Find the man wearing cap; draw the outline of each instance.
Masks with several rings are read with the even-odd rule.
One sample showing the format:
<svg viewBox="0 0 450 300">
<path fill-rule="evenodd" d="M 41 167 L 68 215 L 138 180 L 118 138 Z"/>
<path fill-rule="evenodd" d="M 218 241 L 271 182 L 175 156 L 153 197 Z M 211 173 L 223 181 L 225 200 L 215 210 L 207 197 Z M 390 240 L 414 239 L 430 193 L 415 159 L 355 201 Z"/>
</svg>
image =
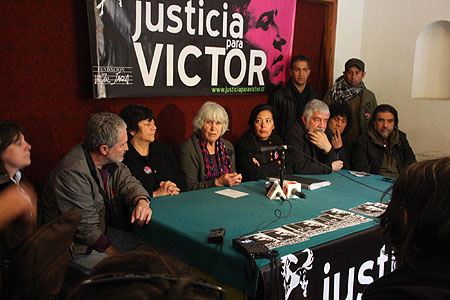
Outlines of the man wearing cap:
<svg viewBox="0 0 450 300">
<path fill-rule="evenodd" d="M 352 114 L 353 122 L 348 131 L 348 141 L 353 144 L 361 134 L 367 131 L 372 114 L 377 104 L 377 103 L 374 93 L 365 87 L 364 82 L 362 81 L 366 74 L 364 62 L 356 58 L 350 58 L 345 65 L 345 70 L 342 75 L 336 80 L 331 89 L 325 93 L 323 101 L 329 105 L 336 103 L 346 103 L 349 107 Z"/>
<path fill-rule="evenodd" d="M 307 81 L 311 71 L 311 64 L 309 58 L 303 55 L 298 55 L 293 57 L 290 64 L 290 74 L 291 80 L 283 87 L 275 91 L 269 99 L 268 104 L 273 106 L 276 116 L 277 123 L 275 125 L 279 135 L 284 139 L 290 125 L 300 118 L 302 116 L 304 107 L 308 101 L 318 98 L 318 94 L 316 90 L 307 83 Z"/>
</svg>

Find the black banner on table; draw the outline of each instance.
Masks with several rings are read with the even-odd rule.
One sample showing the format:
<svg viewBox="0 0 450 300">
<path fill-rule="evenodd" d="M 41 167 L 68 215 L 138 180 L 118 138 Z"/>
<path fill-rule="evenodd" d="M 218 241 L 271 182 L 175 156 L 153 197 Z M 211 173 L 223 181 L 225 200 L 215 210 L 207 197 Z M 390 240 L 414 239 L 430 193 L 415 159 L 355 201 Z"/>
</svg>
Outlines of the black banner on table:
<svg viewBox="0 0 450 300">
<path fill-rule="evenodd" d="M 279 294 L 273 299 L 321 299 L 325 300 L 344 299 L 360 299 L 365 287 L 380 277 L 391 272 L 395 265 L 388 255 L 389 251 L 383 243 L 376 227 L 374 227 L 310 249 L 281 257 L 276 271 L 278 282 L 274 282 L 273 269 L 272 274 L 268 265 L 261 270 L 264 283 L 265 298 L 269 300 L 269 295 Z"/>
<path fill-rule="evenodd" d="M 288 64 L 291 59 L 296 0 L 228 0 L 208 0 L 179 1 L 156 0 L 152 1 L 138 0 L 87 0 L 94 93 L 95 98 L 137 96 L 212 95 L 263 93 L 284 82 L 288 74 Z"/>
</svg>

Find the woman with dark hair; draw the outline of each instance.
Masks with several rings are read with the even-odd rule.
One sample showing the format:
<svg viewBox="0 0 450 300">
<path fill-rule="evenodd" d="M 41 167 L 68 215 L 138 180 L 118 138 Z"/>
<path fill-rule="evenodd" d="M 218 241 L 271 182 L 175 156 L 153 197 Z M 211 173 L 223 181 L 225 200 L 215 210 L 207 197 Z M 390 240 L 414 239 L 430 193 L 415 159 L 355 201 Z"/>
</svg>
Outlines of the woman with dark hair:
<svg viewBox="0 0 450 300">
<path fill-rule="evenodd" d="M 48 224 L 36 229 L 36 210 L 37 196 L 31 186 L 24 180 L 21 170 L 31 164 L 31 145 L 26 141 L 24 131 L 18 124 L 11 122 L 0 122 L 0 266 L 0 299 L 53 299 L 59 292 L 64 280 L 64 276 L 69 259 L 73 233 L 81 218 L 80 214 L 75 210 L 61 215 Z"/>
<path fill-rule="evenodd" d="M 24 186 L 23 176 L 21 170 L 31 164 L 31 145 L 26 141 L 23 129 L 16 123 L 6 121 L 0 123 L 0 192 L 4 190 L 9 186 L 16 186 L 21 197 L 4 197 L 4 201 L 14 199 L 23 203 L 16 203 L 17 207 L 23 207 L 19 210 L 14 210 L 15 214 L 14 217 L 23 216 L 20 221 L 22 225 L 25 224 L 27 235 L 34 228 L 36 219 L 36 196 L 31 186 Z M 5 214 L 6 212 L 2 210 L 0 213 Z M 15 194 L 11 192 L 8 194 Z"/>
<path fill-rule="evenodd" d="M 18 247 L 34 230 L 36 223 L 36 196 L 32 188 L 25 183 L 21 170 L 31 164 L 31 146 L 25 139 L 24 131 L 18 124 L 11 122 L 0 122 L 0 230 L 0 264 L 5 260 L 11 261 Z M 3 280 L 6 279 L 7 274 L 3 274 L 3 265 L 0 271 L 0 298 L 9 298 L 5 295 L 9 288 L 11 293 L 15 293 L 15 288 L 3 286 Z"/>
<path fill-rule="evenodd" d="M 397 269 L 393 272 L 384 276 L 368 286 L 364 292 L 363 300 L 382 299 L 450 299 L 450 157 L 413 163 L 400 176 L 393 185 L 391 199 L 387 209 L 380 217 L 380 225 L 384 235 L 385 242 L 393 248 Z"/>
<path fill-rule="evenodd" d="M 31 163 L 31 145 L 25 140 L 24 131 L 18 124 L 10 122 L 2 122 L 0 125 L 0 158 L 1 156 L 0 165 L 0 191 L 10 183 L 19 184 L 22 178 L 22 174 L 20 170 L 30 165 Z"/>
<path fill-rule="evenodd" d="M 4 208 L 0 212 L 3 218 L 10 220 L 16 220 L 13 227 L 19 230 L 25 230 L 21 233 L 14 230 L 14 234 L 19 234 L 25 238 L 34 228 L 36 219 L 36 197 L 31 187 L 24 185 L 23 176 L 21 170 L 31 164 L 31 146 L 25 139 L 24 131 L 18 124 L 11 122 L 0 122 L 0 192 L 5 190 L 4 195 L 2 192 L 2 202 L 0 206 Z M 4 238 L 3 242 L 9 243 L 8 238 Z M 5 222 L 2 227 L 7 225 L 10 222 Z M 10 187 L 8 193 L 6 189 L 8 186 Z"/>
<path fill-rule="evenodd" d="M 147 107 L 139 105 L 127 105 L 121 110 L 120 115 L 127 125 L 128 141 L 128 150 L 125 155 L 123 162 L 128 166 L 133 176 L 140 180 L 142 184 L 153 197 L 168 195 L 175 195 L 184 189 L 184 180 L 183 175 L 178 167 L 176 158 L 171 148 L 167 145 L 159 141 L 155 141 L 156 127 L 154 113 Z"/>
<path fill-rule="evenodd" d="M 349 139 L 347 134 L 349 129 L 352 125 L 353 121 L 352 115 L 348 104 L 344 103 L 334 103 L 329 106 L 330 112 L 330 116 L 328 122 L 328 129 L 333 133 L 332 140 L 332 145 L 338 154 L 340 159 L 344 162 L 343 169 L 351 169 L 350 164 L 352 155 L 353 145 L 354 145 Z"/>
<path fill-rule="evenodd" d="M 249 128 L 239 139 L 236 143 L 236 159 L 238 172 L 241 172 L 245 181 L 256 180 L 271 176 L 280 176 L 280 152 L 274 151 L 262 152 L 258 150 L 262 147 L 275 146 L 283 145 L 282 140 L 274 130 L 275 118 L 272 106 L 265 104 L 258 104 L 251 112 L 248 122 Z M 292 174 L 292 165 L 290 160 L 286 156 L 284 173 L 288 174 Z"/>
<path fill-rule="evenodd" d="M 36 218 L 36 196 L 30 186 L 24 186 L 24 180 L 21 170 L 31 164 L 31 145 L 26 141 L 23 129 L 17 123 L 7 122 L 0 122 L 0 192 L 4 190 L 9 186 L 16 187 L 19 192 L 23 197 L 16 197 L 17 201 L 26 202 L 21 204 L 17 203 L 17 206 L 27 207 L 26 210 L 20 210 L 21 218 L 16 220 L 9 229 L 5 238 L 2 234 L 3 242 L 7 244 L 8 248 L 12 249 L 15 245 L 9 245 L 12 240 L 7 237 L 13 231 L 14 235 L 26 237 L 34 229 Z M 2 210 L 1 214 L 9 213 Z M 10 201 L 12 197 L 8 197 Z"/>
</svg>

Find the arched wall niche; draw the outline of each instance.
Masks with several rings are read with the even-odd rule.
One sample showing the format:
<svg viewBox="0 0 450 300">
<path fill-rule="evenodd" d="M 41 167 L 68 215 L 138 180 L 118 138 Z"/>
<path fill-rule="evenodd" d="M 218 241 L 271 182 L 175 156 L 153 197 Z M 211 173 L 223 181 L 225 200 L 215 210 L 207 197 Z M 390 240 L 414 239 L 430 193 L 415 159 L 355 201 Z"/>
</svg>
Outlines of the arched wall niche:
<svg viewBox="0 0 450 300">
<path fill-rule="evenodd" d="M 441 20 L 432 23 L 424 27 L 421 31 L 417 39 L 415 52 L 413 77 L 411 95 L 412 98 L 434 99 L 445 99 L 450 100 L 450 22 L 445 20 Z"/>
</svg>

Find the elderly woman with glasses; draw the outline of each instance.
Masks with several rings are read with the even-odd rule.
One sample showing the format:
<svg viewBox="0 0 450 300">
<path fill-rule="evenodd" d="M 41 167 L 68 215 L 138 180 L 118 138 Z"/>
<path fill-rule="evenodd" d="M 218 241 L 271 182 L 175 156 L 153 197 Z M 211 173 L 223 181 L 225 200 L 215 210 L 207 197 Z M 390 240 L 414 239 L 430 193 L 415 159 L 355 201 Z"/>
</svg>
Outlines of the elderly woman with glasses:
<svg viewBox="0 0 450 300">
<path fill-rule="evenodd" d="M 180 146 L 180 163 L 186 177 L 186 184 L 187 190 L 195 190 L 208 188 L 218 186 L 232 186 L 239 185 L 242 179 L 242 175 L 235 172 L 235 160 L 233 144 L 221 137 L 227 131 L 229 122 L 228 116 L 224 108 L 215 102 L 206 102 L 200 109 L 193 121 L 194 134 Z"/>
</svg>

